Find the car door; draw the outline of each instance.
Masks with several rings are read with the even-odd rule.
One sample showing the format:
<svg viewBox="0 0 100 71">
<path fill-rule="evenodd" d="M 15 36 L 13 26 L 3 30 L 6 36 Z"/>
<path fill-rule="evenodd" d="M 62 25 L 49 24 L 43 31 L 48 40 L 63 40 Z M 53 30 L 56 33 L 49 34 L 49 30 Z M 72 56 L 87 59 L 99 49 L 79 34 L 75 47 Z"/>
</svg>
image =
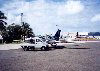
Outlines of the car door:
<svg viewBox="0 0 100 71">
<path fill-rule="evenodd" d="M 42 41 L 40 39 L 36 39 L 35 46 L 37 48 L 41 48 L 43 45 Z"/>
</svg>

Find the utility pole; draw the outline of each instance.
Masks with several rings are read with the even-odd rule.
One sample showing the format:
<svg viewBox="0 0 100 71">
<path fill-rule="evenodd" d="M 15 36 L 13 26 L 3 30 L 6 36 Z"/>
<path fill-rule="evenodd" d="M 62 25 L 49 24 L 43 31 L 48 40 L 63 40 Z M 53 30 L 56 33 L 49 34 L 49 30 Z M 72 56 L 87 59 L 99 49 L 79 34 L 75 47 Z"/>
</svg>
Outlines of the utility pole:
<svg viewBox="0 0 100 71">
<path fill-rule="evenodd" d="M 23 24 L 23 13 L 21 13 L 21 24 Z"/>
<path fill-rule="evenodd" d="M 25 42 L 25 29 L 23 19 L 23 13 L 21 13 L 21 23 L 24 34 L 23 32 L 22 37 Z"/>
</svg>

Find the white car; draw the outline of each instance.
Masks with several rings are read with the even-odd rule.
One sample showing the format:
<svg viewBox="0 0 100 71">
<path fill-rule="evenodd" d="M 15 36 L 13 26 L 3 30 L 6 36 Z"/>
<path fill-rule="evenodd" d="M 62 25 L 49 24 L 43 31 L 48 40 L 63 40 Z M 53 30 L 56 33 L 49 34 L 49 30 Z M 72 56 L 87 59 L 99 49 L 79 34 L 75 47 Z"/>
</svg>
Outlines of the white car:
<svg viewBox="0 0 100 71">
<path fill-rule="evenodd" d="M 47 43 L 42 41 L 39 37 L 33 37 L 35 38 L 30 38 L 25 40 L 25 42 L 21 44 L 21 47 L 25 50 L 23 51 L 31 50 L 29 49 L 33 50 L 39 48 L 42 50 L 48 50 L 49 48 Z"/>
</svg>

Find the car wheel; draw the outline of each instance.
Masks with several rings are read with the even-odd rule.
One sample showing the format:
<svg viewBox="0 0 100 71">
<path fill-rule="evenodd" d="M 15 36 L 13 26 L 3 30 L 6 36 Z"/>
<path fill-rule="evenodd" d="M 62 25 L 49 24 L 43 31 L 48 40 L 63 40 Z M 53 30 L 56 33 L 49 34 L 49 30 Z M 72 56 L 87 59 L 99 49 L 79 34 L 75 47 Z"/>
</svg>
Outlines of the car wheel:
<svg viewBox="0 0 100 71">
<path fill-rule="evenodd" d="M 42 46 L 41 49 L 42 51 L 45 50 L 45 46 Z"/>
<path fill-rule="evenodd" d="M 31 50 L 35 50 L 35 46 L 34 48 L 32 45 Z"/>
<path fill-rule="evenodd" d="M 24 51 L 28 51 L 30 49 L 26 46 L 24 46 Z"/>
</svg>

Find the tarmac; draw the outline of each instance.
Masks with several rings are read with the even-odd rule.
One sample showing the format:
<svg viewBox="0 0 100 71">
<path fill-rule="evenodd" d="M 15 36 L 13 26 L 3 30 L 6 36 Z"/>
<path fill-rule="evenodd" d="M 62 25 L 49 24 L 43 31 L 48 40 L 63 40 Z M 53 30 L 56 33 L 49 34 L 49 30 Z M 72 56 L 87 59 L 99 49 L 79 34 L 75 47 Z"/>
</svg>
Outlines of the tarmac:
<svg viewBox="0 0 100 71">
<path fill-rule="evenodd" d="M 56 49 L 52 49 L 48 51 L 34 50 L 36 51 L 23 51 L 23 50 L 20 46 L 20 44 L 1 44 L 0 47 L 0 71 L 100 71 L 100 42 L 86 42 L 82 43 L 81 41 L 81 43 L 77 42 L 78 43 L 64 43 L 65 48 Z"/>
</svg>

